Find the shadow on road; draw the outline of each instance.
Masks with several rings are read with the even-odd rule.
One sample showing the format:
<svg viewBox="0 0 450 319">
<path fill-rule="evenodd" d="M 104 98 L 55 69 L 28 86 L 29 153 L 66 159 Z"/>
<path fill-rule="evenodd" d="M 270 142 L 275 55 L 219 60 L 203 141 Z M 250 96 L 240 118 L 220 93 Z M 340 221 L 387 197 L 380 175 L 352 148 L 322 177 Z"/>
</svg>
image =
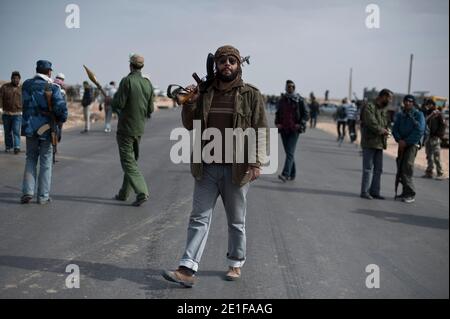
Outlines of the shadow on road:
<svg viewBox="0 0 450 319">
<path fill-rule="evenodd" d="M 67 201 L 79 203 L 84 203 L 104 205 L 119 206 L 130 206 L 130 203 L 122 202 L 115 200 L 111 197 L 102 197 L 82 196 L 60 195 L 53 195 L 52 193 L 51 197 L 53 201 Z M 4 203 L 22 205 L 20 202 L 21 193 L 8 193 L 0 192 L 0 203 Z"/>
<path fill-rule="evenodd" d="M 337 139 L 333 138 L 325 137 L 327 138 L 321 137 L 310 136 L 312 135 L 305 135 L 305 139 L 300 143 L 302 143 L 305 145 L 309 144 L 310 145 L 317 145 L 318 142 L 324 142 L 320 144 L 326 144 L 329 146 L 334 146 L 336 142 L 335 140 Z M 308 134 L 310 132 L 306 133 Z"/>
<path fill-rule="evenodd" d="M 390 212 L 376 210 L 364 209 L 356 209 L 350 213 L 352 213 L 365 215 L 391 222 L 396 223 L 402 223 L 410 225 L 432 228 L 438 229 L 449 230 L 449 220 L 447 219 L 432 217 L 415 215 Z"/>
<path fill-rule="evenodd" d="M 338 191 L 321 189 L 311 189 L 299 187 L 288 187 L 290 188 L 285 187 L 262 185 L 255 185 L 251 188 L 258 188 L 270 190 L 272 191 L 301 193 L 317 195 L 326 195 L 344 197 L 359 198 L 359 194 L 347 192 Z M 280 182 L 272 182 L 281 185 L 285 185 L 284 183 Z"/>
<path fill-rule="evenodd" d="M 325 150 L 322 148 L 313 147 L 309 146 L 307 146 L 302 148 L 301 147 L 301 151 L 307 151 L 313 153 L 329 154 L 334 155 L 350 157 L 359 157 L 359 154 L 356 152 L 352 152 L 348 150 Z"/>
<path fill-rule="evenodd" d="M 336 168 L 336 170 L 341 171 L 341 170 L 343 171 L 356 172 L 362 174 L 362 169 L 343 168 Z M 392 172 L 387 172 L 383 171 L 382 175 L 391 176 L 396 176 L 396 173 Z"/>
<path fill-rule="evenodd" d="M 173 284 L 163 279 L 161 275 L 163 270 L 147 268 L 124 268 L 108 264 L 82 261 L 78 260 L 70 260 L 47 258 L 41 258 L 18 256 L 12 256 L 0 255 L 0 267 L 12 267 L 32 271 L 36 271 L 60 274 L 69 275 L 66 272 L 66 267 L 71 264 L 75 264 L 79 267 L 81 277 L 88 277 L 97 280 L 112 282 L 119 279 L 122 279 L 142 285 L 141 289 L 154 291 L 161 290 L 165 290 L 169 288 L 183 288 L 177 284 Z M 202 271 L 198 273 L 202 276 L 223 277 L 224 272 L 214 271 Z"/>
</svg>

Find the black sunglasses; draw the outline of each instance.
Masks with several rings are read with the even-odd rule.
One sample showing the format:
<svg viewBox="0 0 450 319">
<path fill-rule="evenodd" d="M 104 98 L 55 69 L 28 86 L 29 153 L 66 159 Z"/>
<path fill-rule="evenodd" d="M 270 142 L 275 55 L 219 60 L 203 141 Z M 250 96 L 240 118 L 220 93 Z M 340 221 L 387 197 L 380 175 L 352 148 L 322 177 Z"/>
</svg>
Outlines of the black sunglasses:
<svg viewBox="0 0 450 319">
<path fill-rule="evenodd" d="M 227 63 L 228 60 L 229 64 L 233 65 L 237 64 L 238 60 L 233 56 L 224 56 L 220 58 L 219 57 L 218 63 L 222 65 Z"/>
</svg>

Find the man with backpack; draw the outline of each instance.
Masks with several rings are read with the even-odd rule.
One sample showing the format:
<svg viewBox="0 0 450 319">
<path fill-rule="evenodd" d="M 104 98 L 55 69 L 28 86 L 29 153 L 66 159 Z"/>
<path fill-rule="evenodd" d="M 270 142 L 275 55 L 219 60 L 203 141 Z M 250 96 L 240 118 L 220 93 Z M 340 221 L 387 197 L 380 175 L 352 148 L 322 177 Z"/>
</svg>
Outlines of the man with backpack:
<svg viewBox="0 0 450 319">
<path fill-rule="evenodd" d="M 418 149 L 418 145 L 425 132 L 425 119 L 423 113 L 415 107 L 415 98 L 411 95 L 405 95 L 403 102 L 404 106 L 402 110 L 396 114 L 392 133 L 398 145 L 398 159 L 399 157 L 398 170 L 399 180 L 403 187 L 403 192 L 399 197 L 406 203 L 414 203 L 416 194 L 413 180 L 414 164 Z"/>
<path fill-rule="evenodd" d="M 106 95 L 103 99 L 104 108 L 105 114 L 105 123 L 104 132 L 106 133 L 110 133 L 111 131 L 111 124 L 112 116 L 113 112 L 111 104 L 114 96 L 117 91 L 115 82 L 111 81 L 108 86 L 105 87 L 105 91 Z"/>
<path fill-rule="evenodd" d="M 356 141 L 357 137 L 356 127 L 357 115 L 357 108 L 354 100 L 348 106 L 346 110 L 347 114 L 347 123 L 349 132 L 350 142 L 353 143 Z"/>
<path fill-rule="evenodd" d="M 343 141 L 345 137 L 346 133 L 346 127 L 348 119 L 347 116 L 347 100 L 346 98 L 342 100 L 342 104 L 337 108 L 335 118 L 336 116 L 337 128 L 338 136 L 337 141 L 338 141 L 340 145 Z"/>
<path fill-rule="evenodd" d="M 84 91 L 81 103 L 83 108 L 83 114 L 85 123 L 85 127 L 83 131 L 80 132 L 82 133 L 87 133 L 90 129 L 90 104 L 92 103 L 93 99 L 93 94 L 92 89 L 87 81 L 83 82 Z"/>
</svg>

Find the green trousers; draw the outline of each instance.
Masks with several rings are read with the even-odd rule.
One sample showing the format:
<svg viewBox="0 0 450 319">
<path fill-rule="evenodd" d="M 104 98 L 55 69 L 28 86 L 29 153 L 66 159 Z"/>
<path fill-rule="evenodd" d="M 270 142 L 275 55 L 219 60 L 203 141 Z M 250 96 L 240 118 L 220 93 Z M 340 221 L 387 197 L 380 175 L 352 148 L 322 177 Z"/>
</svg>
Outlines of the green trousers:
<svg viewBox="0 0 450 319">
<path fill-rule="evenodd" d="M 427 163 L 427 167 L 426 172 L 428 175 L 432 175 L 433 171 L 434 165 L 436 166 L 437 176 L 442 176 L 443 175 L 443 171 L 440 158 L 440 154 L 441 150 L 440 145 L 441 141 L 440 141 L 439 137 L 429 137 L 425 145 L 426 151 Z"/>
<path fill-rule="evenodd" d="M 400 179 L 403 187 L 403 192 L 401 193 L 405 196 L 415 196 L 416 194 L 414 185 L 413 181 L 414 165 L 415 160 L 418 150 L 417 146 L 413 145 L 409 145 L 405 149 L 402 160 Z"/>
<path fill-rule="evenodd" d="M 123 199 L 127 199 L 132 189 L 136 195 L 138 200 L 149 196 L 149 192 L 144 177 L 139 170 L 137 163 L 139 156 L 139 145 L 141 137 L 140 136 L 136 137 L 117 134 L 117 140 L 121 164 L 124 174 L 123 183 L 118 195 Z"/>
</svg>

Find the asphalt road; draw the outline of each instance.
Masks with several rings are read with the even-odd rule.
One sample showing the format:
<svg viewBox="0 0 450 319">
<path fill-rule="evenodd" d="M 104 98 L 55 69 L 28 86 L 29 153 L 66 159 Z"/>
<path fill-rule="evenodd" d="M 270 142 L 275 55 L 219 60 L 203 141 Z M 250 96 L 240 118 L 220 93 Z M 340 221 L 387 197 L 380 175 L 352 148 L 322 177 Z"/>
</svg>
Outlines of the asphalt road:
<svg viewBox="0 0 450 319">
<path fill-rule="evenodd" d="M 175 165 L 169 159 L 170 148 L 175 142 L 169 140 L 170 131 L 181 124 L 179 110 L 162 110 L 156 114 L 148 124 L 142 141 L 140 165 L 149 185 L 151 200 L 139 209 L 111 199 L 120 187 L 122 176 L 114 134 L 106 135 L 97 124 L 89 135 L 80 134 L 78 130 L 65 132 L 53 174 L 52 194 L 53 202 L 49 206 L 19 205 L 20 192 L 25 156 L 0 153 L 0 298 L 357 298 L 449 298 L 449 181 L 416 179 L 418 194 L 416 203 L 409 205 L 393 201 L 395 167 L 393 159 L 385 157 L 382 185 L 387 201 L 368 201 L 359 198 L 361 159 L 356 148 L 348 144 L 338 147 L 333 136 L 318 130 L 310 130 L 301 137 L 297 151 L 298 179 L 284 185 L 274 175 L 264 176 L 252 184 L 248 197 L 248 257 L 241 282 L 225 282 L 222 277 L 226 268 L 227 239 L 225 214 L 220 200 L 214 214 L 212 228 L 200 268 L 198 285 L 192 289 L 184 289 L 161 278 L 162 269 L 175 268 L 184 248 L 187 224 L 192 202 L 193 181 L 187 164 Z M 66 267 L 69 263 L 78 265 L 81 273 L 80 288 L 66 288 Z M 380 269 L 380 288 L 366 288 L 366 267 L 375 263 Z M 280 148 L 280 169 L 285 156 Z"/>
</svg>

